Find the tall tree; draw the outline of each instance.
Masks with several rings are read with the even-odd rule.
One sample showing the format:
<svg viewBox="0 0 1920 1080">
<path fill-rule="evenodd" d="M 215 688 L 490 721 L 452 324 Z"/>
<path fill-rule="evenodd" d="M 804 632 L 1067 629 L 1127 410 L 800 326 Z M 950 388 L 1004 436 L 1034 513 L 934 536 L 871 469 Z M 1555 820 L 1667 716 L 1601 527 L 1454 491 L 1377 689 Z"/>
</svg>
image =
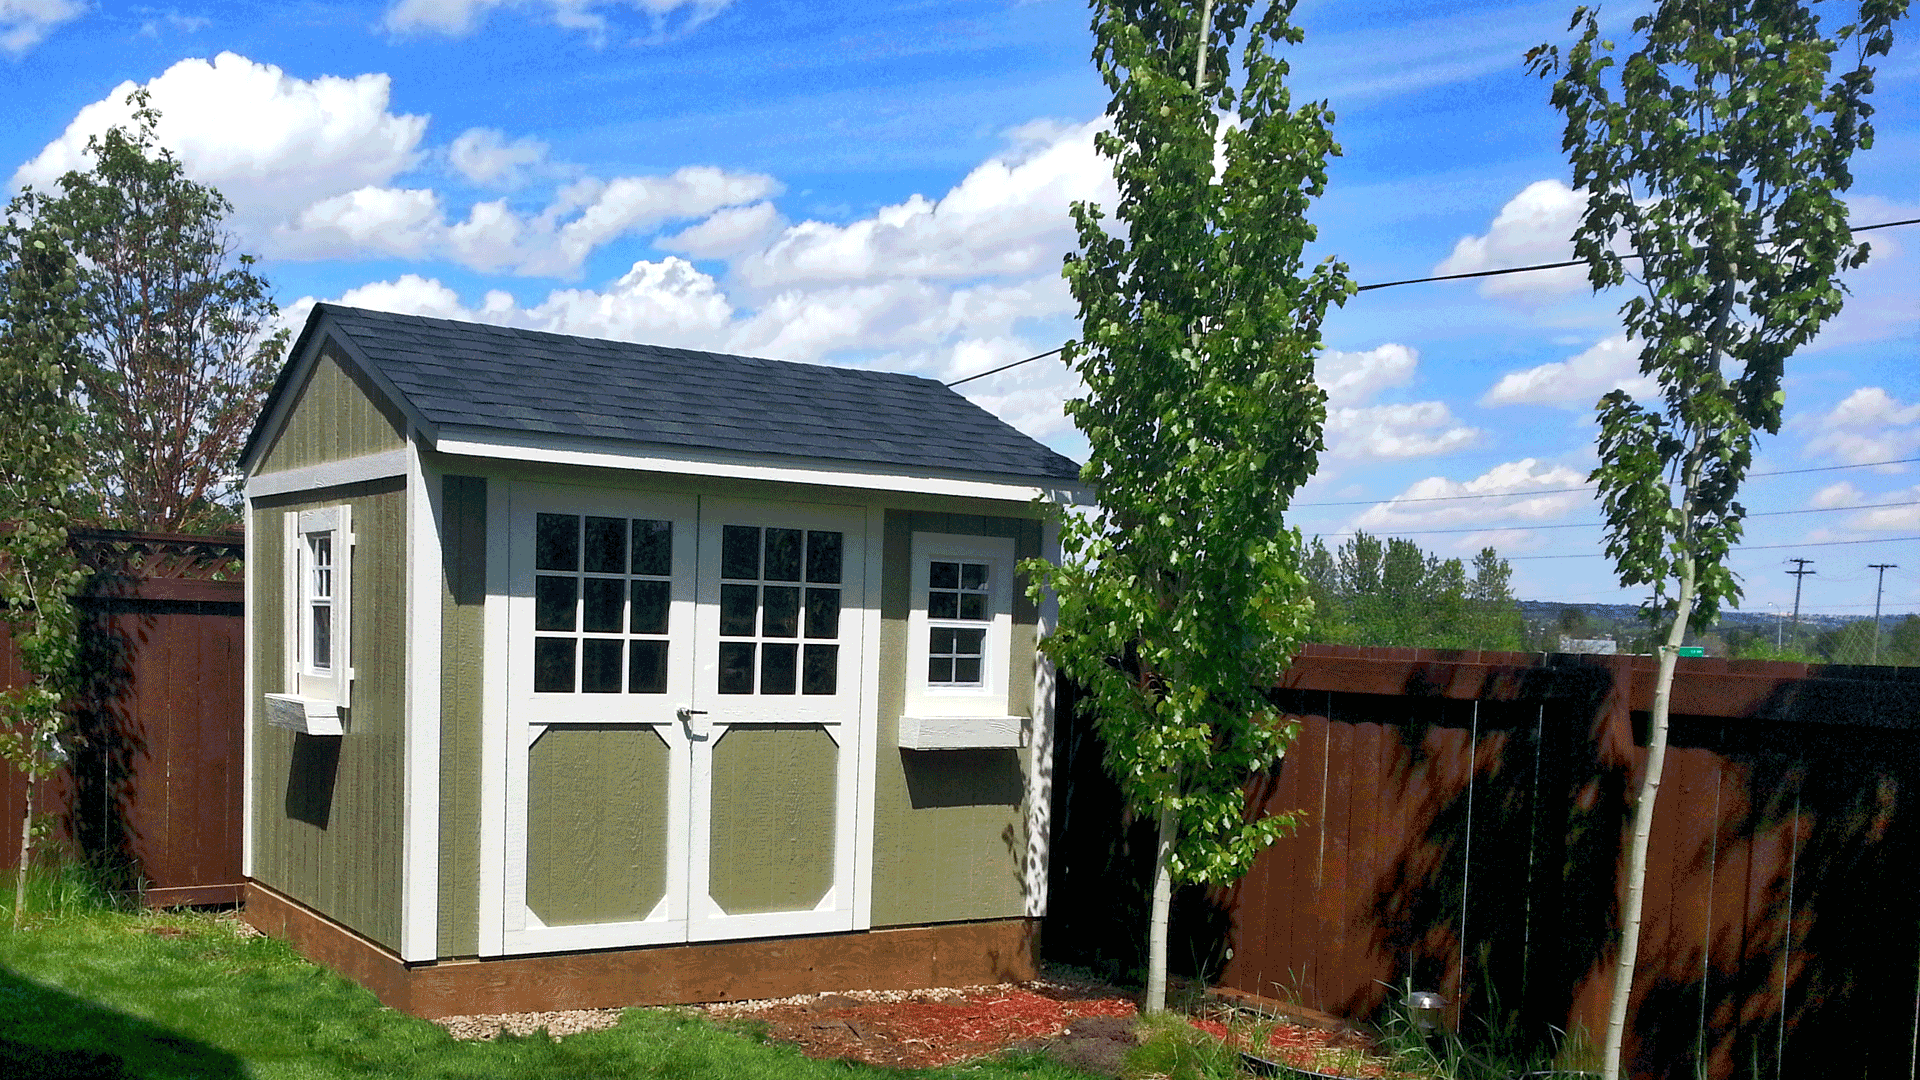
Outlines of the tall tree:
<svg viewBox="0 0 1920 1080">
<path fill-rule="evenodd" d="M 60 177 L 57 196 L 36 200 L 35 217 L 71 237 L 81 261 L 80 285 L 90 325 L 86 339 L 94 360 L 83 381 L 91 419 L 84 485 L 90 516 L 103 523 L 177 533 L 237 525 L 237 494 L 227 480 L 272 381 L 287 334 L 268 331 L 278 311 L 250 255 L 238 254 L 222 223 L 233 207 L 217 190 L 187 178 L 180 162 L 154 139 L 159 117 L 142 89 L 128 96 L 135 110 L 133 129 L 113 128 L 87 142 L 92 167 Z"/>
<path fill-rule="evenodd" d="M 1315 605 L 1309 634 L 1313 640 L 1336 644 L 1467 649 L 1512 650 L 1522 648 L 1524 624 L 1511 592 L 1511 565 L 1492 548 L 1483 548 L 1474 558 L 1471 579 L 1462 561 L 1425 553 L 1412 541 L 1402 538 L 1381 539 L 1361 530 L 1332 552 L 1317 538 L 1306 553 L 1303 567 Z"/>
<path fill-rule="evenodd" d="M 1094 62 L 1111 93 L 1111 130 L 1097 138 L 1120 189 L 1113 229 L 1092 203 L 1073 206 L 1080 247 L 1063 269 L 1080 307 L 1081 335 L 1062 354 L 1088 388 L 1066 408 L 1091 445 L 1083 474 L 1100 500 L 1093 512 L 1062 518 L 1062 565 L 1032 564 L 1037 589 L 1051 585 L 1060 598 L 1060 625 L 1046 651 L 1089 692 L 1111 769 L 1134 807 L 1152 817 L 1158 829 L 1149 933 L 1148 1009 L 1164 1008 L 1168 906 L 1173 882 L 1224 882 L 1245 873 L 1256 854 L 1294 823 L 1285 814 L 1248 821 L 1242 784 L 1278 760 L 1294 731 L 1264 695 L 1302 637 L 1310 605 L 1299 565 L 1301 538 L 1282 521 L 1291 494 L 1313 473 L 1323 444 L 1324 396 L 1312 380 L 1324 311 L 1354 291 L 1344 267 L 1331 261 L 1307 270 L 1302 250 L 1316 236 L 1305 211 L 1325 186 L 1327 157 L 1338 152 L 1325 103 L 1291 104 L 1280 48 L 1302 38 L 1289 19 L 1293 2 L 1094 0 Z"/>
<path fill-rule="evenodd" d="M 1641 343 L 1640 371 L 1657 379 L 1660 399 L 1649 407 L 1616 390 L 1598 403 L 1600 466 L 1593 472 L 1607 520 L 1607 549 L 1623 586 L 1652 588 L 1651 613 L 1663 627 L 1645 773 L 1634 802 L 1620 951 L 1603 1049 L 1603 1076 L 1616 1080 L 1638 945 L 1648 839 L 1666 748 L 1670 690 L 1678 647 L 1689 627 L 1705 628 L 1740 591 L 1724 557 L 1741 536 L 1744 508 L 1735 500 L 1759 432 L 1777 432 L 1784 401 L 1781 379 L 1785 361 L 1842 308 L 1841 270 L 1864 263 L 1868 248 L 1852 240 L 1842 195 L 1851 186 L 1850 155 L 1871 145 L 1872 60 L 1888 52 L 1908 0 L 1860 0 L 1845 11 L 1854 20 L 1836 27 L 1799 0 L 1666 0 L 1632 24 L 1639 46 L 1618 62 L 1591 9 L 1577 7 L 1569 28 L 1580 32 L 1566 53 L 1546 44 L 1528 54 L 1531 70 L 1554 81 L 1552 102 L 1566 117 L 1563 144 L 1588 205 L 1573 238 L 1597 291 L 1633 280 L 1638 290 L 1620 309 L 1627 332 Z M 1852 67 L 1832 76 L 1833 59 L 1850 45 Z"/>
<path fill-rule="evenodd" d="M 0 226 L 0 433 L 0 590 L 0 631 L 12 636 L 26 680 L 0 693 L 0 756 L 26 779 L 25 811 L 20 825 L 13 919 L 17 928 L 24 912 L 26 876 L 32 860 L 37 785 L 57 768 L 60 755 L 56 736 L 64 722 L 63 704 L 72 686 L 78 616 L 69 598 L 83 576 L 66 540 L 72 494 L 83 472 L 82 414 L 75 397 L 85 358 L 81 343 L 85 325 L 76 261 L 59 231 L 33 219 L 35 196 L 29 191 L 11 203 Z"/>
</svg>

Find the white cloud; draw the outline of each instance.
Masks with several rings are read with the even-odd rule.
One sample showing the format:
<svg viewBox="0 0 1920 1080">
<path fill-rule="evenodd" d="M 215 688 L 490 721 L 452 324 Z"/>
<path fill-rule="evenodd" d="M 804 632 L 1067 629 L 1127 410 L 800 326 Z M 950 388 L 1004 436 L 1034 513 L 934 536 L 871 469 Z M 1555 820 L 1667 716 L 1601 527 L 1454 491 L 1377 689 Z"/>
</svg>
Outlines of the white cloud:
<svg viewBox="0 0 1920 1080">
<path fill-rule="evenodd" d="M 656 246 L 700 258 L 730 258 L 743 254 L 764 244 L 786 224 L 773 203 L 764 201 L 750 205 L 725 208 L 674 236 L 656 241 Z"/>
<path fill-rule="evenodd" d="M 0 50 L 16 56 L 25 54 L 61 25 L 85 13 L 87 7 L 76 0 L 0 0 Z"/>
<path fill-rule="evenodd" d="M 388 29 L 397 33 L 434 33 L 462 37 L 475 31 L 492 10 L 505 6 L 528 6 L 544 8 L 555 25 L 602 35 L 607 28 L 608 20 L 601 10 L 612 7 L 628 7 L 652 17 L 656 22 L 680 12 L 687 29 L 705 22 L 727 6 L 731 0 L 537 0 L 531 5 L 501 0 L 399 0 L 388 9 L 384 21 Z"/>
<path fill-rule="evenodd" d="M 1805 445 L 1808 456 L 1823 455 L 1851 465 L 1913 457 L 1920 450 L 1920 403 L 1904 404 L 1879 387 L 1860 387 L 1829 411 L 1811 421 L 1819 432 Z M 1887 471 L 1904 471 L 1904 466 L 1887 466 Z"/>
<path fill-rule="evenodd" d="M 1328 350 L 1316 362 L 1316 380 L 1329 396 L 1325 435 L 1329 457 L 1368 460 L 1398 459 L 1447 453 L 1477 445 L 1484 433 L 1459 422 L 1445 402 L 1434 400 L 1405 403 L 1369 404 L 1381 391 L 1413 382 L 1418 364 L 1418 350 L 1398 343 L 1388 343 L 1360 352 Z"/>
<path fill-rule="evenodd" d="M 1574 256 L 1571 238 L 1583 210 L 1586 198 L 1560 180 L 1535 181 L 1504 205 L 1485 234 L 1460 238 L 1450 255 L 1433 268 L 1436 275 L 1469 273 L 1487 270 L 1572 260 Z M 1483 296 L 1533 300 L 1543 300 L 1586 291 L 1589 287 L 1584 266 L 1484 278 L 1479 288 Z"/>
<path fill-rule="evenodd" d="M 1435 455 L 1466 449 L 1478 444 L 1483 434 L 1478 429 L 1461 425 L 1445 403 L 1437 400 L 1413 403 L 1379 405 L 1360 408 L 1329 408 L 1325 428 L 1327 454 L 1338 458 L 1393 459 Z"/>
<path fill-rule="evenodd" d="M 548 146 L 543 142 L 528 136 L 508 143 L 504 133 L 497 129 L 476 127 L 464 132 L 453 141 L 448 150 L 449 162 L 471 183 L 511 189 L 523 182 L 527 167 L 541 163 L 547 156 Z"/>
<path fill-rule="evenodd" d="M 1482 406 L 1526 404 L 1552 405 L 1582 410 L 1591 409 L 1601 396 L 1619 388 L 1639 398 L 1657 394 L 1658 381 L 1639 373 L 1639 348 L 1626 336 L 1614 334 L 1571 358 L 1505 374 L 1481 399 Z"/>
<path fill-rule="evenodd" d="M 1103 120 L 1067 128 L 1026 126 L 1013 132 L 1013 150 L 978 166 L 936 203 L 917 193 L 903 202 L 881 208 L 873 216 L 843 226 L 810 220 L 789 227 L 765 250 L 736 263 L 735 270 L 748 284 L 770 289 L 801 284 L 870 280 L 880 277 L 959 278 L 1057 272 L 1062 257 L 1076 245 L 1067 208 L 1074 200 L 1114 201 L 1110 165 L 1094 150 L 1093 139 Z"/>
<path fill-rule="evenodd" d="M 1822 509 L 1859 504 L 1867 499 L 1867 495 L 1850 482 L 1843 481 L 1820 489 L 1812 497 L 1809 503 L 1811 508 Z"/>
<path fill-rule="evenodd" d="M 347 78 L 324 76 L 308 81 L 290 77 L 279 68 L 224 51 L 212 60 L 183 59 L 144 85 L 161 116 L 156 138 L 178 156 L 190 177 L 217 186 L 235 204 L 239 226 L 264 233 L 315 203 L 368 186 L 381 186 L 416 165 L 427 117 L 389 112 L 391 81 L 382 73 Z M 125 98 L 137 85 L 125 81 L 101 100 L 85 106 L 62 134 L 12 175 L 15 188 L 29 183 L 44 190 L 66 171 L 88 167 L 87 138 L 133 122 Z"/>
<path fill-rule="evenodd" d="M 307 206 L 291 229 L 284 230 L 279 250 L 284 256 L 313 258 L 352 257 L 375 253 L 414 259 L 425 257 L 438 244 L 442 229 L 440 200 L 432 190 L 365 187 Z"/>
<path fill-rule="evenodd" d="M 1371 506 L 1351 520 L 1350 527 L 1388 535 L 1419 529 L 1457 527 L 1482 528 L 1453 541 L 1458 550 L 1471 550 L 1490 543 L 1503 549 L 1540 547 L 1556 533 L 1531 531 L 1520 527 L 1562 523 L 1563 519 L 1593 504 L 1585 473 L 1563 464 L 1548 464 L 1532 457 L 1501 464 L 1468 481 L 1457 481 L 1439 475 L 1419 480 L 1391 499 Z"/>
<path fill-rule="evenodd" d="M 1387 343 L 1373 349 L 1359 352 L 1327 350 L 1316 361 L 1315 379 L 1333 402 L 1345 405 L 1360 405 L 1370 400 L 1381 390 L 1406 384 L 1412 380 L 1418 361 L 1418 352 L 1406 345 Z"/>
</svg>

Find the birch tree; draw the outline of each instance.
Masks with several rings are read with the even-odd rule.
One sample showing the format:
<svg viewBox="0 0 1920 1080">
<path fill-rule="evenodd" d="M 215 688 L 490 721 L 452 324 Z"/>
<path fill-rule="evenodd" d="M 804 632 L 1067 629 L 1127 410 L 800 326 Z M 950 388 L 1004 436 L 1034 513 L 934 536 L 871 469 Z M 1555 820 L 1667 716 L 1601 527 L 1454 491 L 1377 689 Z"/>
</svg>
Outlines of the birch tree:
<svg viewBox="0 0 1920 1080">
<path fill-rule="evenodd" d="M 1592 473 L 1606 517 L 1606 549 L 1623 587 L 1651 589 L 1651 616 L 1663 628 L 1645 771 L 1633 804 L 1620 949 L 1603 1046 L 1603 1076 L 1617 1080 L 1640 929 L 1649 835 L 1666 752 L 1671 685 L 1679 646 L 1688 628 L 1705 629 L 1741 591 L 1724 560 L 1741 535 L 1745 509 L 1736 499 L 1760 434 L 1778 432 L 1785 398 L 1781 383 L 1786 360 L 1842 308 L 1841 270 L 1865 263 L 1869 249 L 1851 238 L 1843 195 L 1851 185 L 1851 154 L 1872 145 L 1873 60 L 1888 53 L 1907 0 L 1868 0 L 1843 6 L 1783 0 L 1668 0 L 1632 24 L 1636 48 L 1622 57 L 1601 35 L 1593 9 L 1577 7 L 1569 28 L 1579 34 L 1565 52 L 1545 44 L 1528 54 L 1529 67 L 1553 83 L 1552 102 L 1565 116 L 1563 145 L 1588 204 L 1573 239 L 1596 291 L 1631 283 L 1634 292 L 1620 309 L 1626 331 L 1640 343 L 1640 371 L 1658 380 L 1659 398 L 1646 405 L 1617 390 L 1598 402 L 1600 466 Z"/>
<path fill-rule="evenodd" d="M 1088 388 L 1066 408 L 1091 445 L 1083 477 L 1098 494 L 1094 511 L 1063 518 L 1062 565 L 1028 567 L 1060 596 L 1060 625 L 1045 647 L 1063 670 L 1087 688 L 1106 749 L 1106 763 L 1135 809 L 1157 823 L 1146 1008 L 1165 1008 L 1168 912 L 1173 884 L 1230 882 L 1295 822 L 1285 814 L 1249 820 L 1243 785 L 1276 764 L 1295 730 L 1264 696 L 1302 636 L 1311 607 L 1299 565 L 1303 540 L 1282 518 L 1292 494 L 1316 469 L 1325 409 L 1312 372 L 1325 310 L 1354 291 L 1343 266 L 1330 261 L 1308 269 L 1303 248 L 1316 237 L 1305 211 L 1326 185 L 1326 159 L 1338 152 L 1325 103 L 1292 104 L 1280 49 L 1302 38 L 1290 21 L 1292 1 L 1094 0 L 1094 61 L 1112 96 L 1110 130 L 1097 137 L 1120 191 L 1111 222 L 1090 202 L 1073 206 L 1080 246 L 1063 270 L 1080 308 L 1081 335 L 1062 354 Z"/>
<path fill-rule="evenodd" d="M 30 191 L 11 203 L 0 226 L 0 433 L 0 590 L 0 632 L 11 635 L 25 679 L 21 685 L 0 691 L 0 758 L 26 778 L 25 811 L 20 822 L 13 914 L 16 929 L 23 917 L 27 876 L 32 859 L 38 784 L 58 768 L 62 756 L 56 736 L 66 719 L 62 707 L 70 691 L 77 648 L 77 613 L 70 599 L 83 574 L 66 541 L 72 494 L 81 477 L 83 416 L 75 398 L 84 358 L 80 344 L 85 328 L 76 261 L 60 231 L 32 221 L 35 196 Z"/>
</svg>

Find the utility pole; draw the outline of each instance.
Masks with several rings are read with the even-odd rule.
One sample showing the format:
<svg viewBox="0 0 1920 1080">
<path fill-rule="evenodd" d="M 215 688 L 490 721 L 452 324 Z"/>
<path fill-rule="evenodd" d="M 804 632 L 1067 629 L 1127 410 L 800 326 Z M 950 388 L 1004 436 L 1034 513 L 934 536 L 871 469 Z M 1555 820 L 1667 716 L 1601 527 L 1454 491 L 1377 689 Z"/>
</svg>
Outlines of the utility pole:
<svg viewBox="0 0 1920 1080">
<path fill-rule="evenodd" d="M 1798 629 L 1801 601 L 1801 587 L 1805 576 L 1818 573 L 1807 569 L 1805 565 L 1815 560 L 1803 558 L 1793 558 L 1786 560 L 1797 564 L 1796 569 L 1786 572 L 1796 577 L 1796 587 L 1793 616 L 1792 621 L 1796 631 L 1796 644 L 1798 644 Z"/>
<path fill-rule="evenodd" d="M 1880 629 L 1882 592 L 1884 583 L 1884 574 L 1886 569 L 1897 568 L 1898 564 L 1869 564 L 1869 568 L 1876 569 L 1879 573 L 1876 589 L 1876 595 L 1871 656 L 1870 663 L 1877 664 L 1877 648 Z"/>
</svg>

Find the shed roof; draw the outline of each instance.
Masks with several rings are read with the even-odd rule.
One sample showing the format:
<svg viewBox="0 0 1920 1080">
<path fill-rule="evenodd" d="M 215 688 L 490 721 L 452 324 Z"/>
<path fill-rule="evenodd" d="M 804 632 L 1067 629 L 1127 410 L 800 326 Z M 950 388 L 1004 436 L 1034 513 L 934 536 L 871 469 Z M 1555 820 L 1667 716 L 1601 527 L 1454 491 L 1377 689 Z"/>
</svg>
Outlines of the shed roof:
<svg viewBox="0 0 1920 1080">
<path fill-rule="evenodd" d="M 1073 482 L 1080 473 L 1077 464 L 1023 434 L 936 380 L 905 374 L 783 361 L 318 304 L 291 356 L 299 358 L 317 332 L 332 335 L 434 437 L 437 428 L 500 432 L 519 439 L 584 439 L 667 449 L 761 455 L 877 466 Z M 249 446 L 248 461 L 289 381 L 283 373 Z"/>
</svg>

